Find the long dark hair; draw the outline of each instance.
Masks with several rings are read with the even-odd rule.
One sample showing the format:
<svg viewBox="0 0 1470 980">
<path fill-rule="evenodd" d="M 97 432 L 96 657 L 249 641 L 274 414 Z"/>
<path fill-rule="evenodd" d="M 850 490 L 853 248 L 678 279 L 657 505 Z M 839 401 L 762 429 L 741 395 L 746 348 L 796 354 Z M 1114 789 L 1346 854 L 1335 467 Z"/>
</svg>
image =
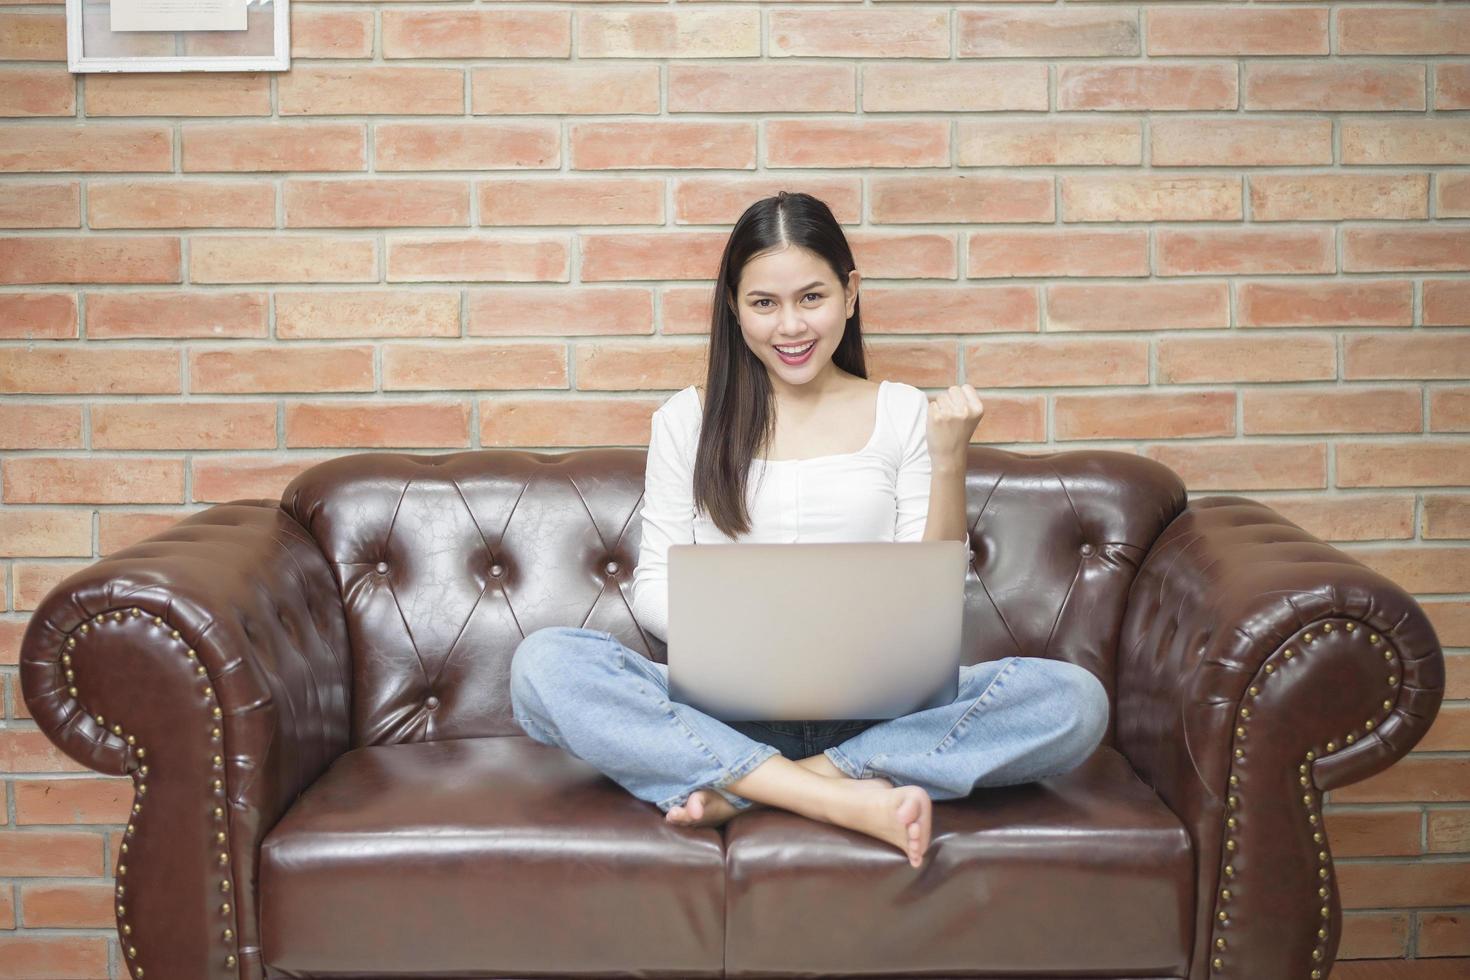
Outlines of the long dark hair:
<svg viewBox="0 0 1470 980">
<path fill-rule="evenodd" d="M 693 473 L 693 497 L 696 512 L 704 511 L 721 531 L 733 538 L 751 530 L 746 504 L 746 483 L 754 453 L 774 435 L 773 391 L 766 367 L 745 342 L 733 304 L 742 268 L 755 255 L 793 244 L 826 260 L 845 289 L 855 263 L 848 241 L 826 203 L 806 193 L 784 191 L 753 203 L 736 221 L 722 254 L 714 295 L 701 430 Z M 833 365 L 857 377 L 867 378 L 861 332 L 859 303 L 856 299 L 833 357 Z"/>
</svg>

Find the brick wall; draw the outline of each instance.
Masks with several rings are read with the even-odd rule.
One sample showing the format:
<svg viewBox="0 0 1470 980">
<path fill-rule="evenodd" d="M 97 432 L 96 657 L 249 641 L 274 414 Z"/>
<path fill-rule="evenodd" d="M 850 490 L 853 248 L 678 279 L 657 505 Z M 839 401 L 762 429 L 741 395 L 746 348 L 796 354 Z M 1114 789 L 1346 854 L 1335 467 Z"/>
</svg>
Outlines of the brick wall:
<svg viewBox="0 0 1470 980">
<path fill-rule="evenodd" d="M 1470 216 L 1470 7 L 1457 3 L 689 3 L 294 3 L 289 73 L 70 75 L 61 4 L 0 3 L 0 677 L 0 975 L 21 977 L 121 976 L 108 891 L 129 784 L 90 776 L 56 751 L 27 718 L 15 667 L 26 614 L 66 574 L 218 500 L 275 495 L 303 466 L 354 449 L 645 445 L 650 412 L 674 390 L 701 379 L 709 287 L 729 225 L 753 199 L 786 187 L 822 196 L 845 224 L 858 257 L 872 372 L 934 390 L 969 380 L 988 405 L 977 440 L 1023 451 L 1091 446 L 1145 453 L 1176 469 L 1195 495 L 1237 491 L 1263 500 L 1419 595 L 1446 646 L 1449 691 L 1435 728 L 1408 758 L 1375 779 L 1328 794 L 1327 816 L 1346 911 L 1343 959 L 1470 956 Z"/>
</svg>

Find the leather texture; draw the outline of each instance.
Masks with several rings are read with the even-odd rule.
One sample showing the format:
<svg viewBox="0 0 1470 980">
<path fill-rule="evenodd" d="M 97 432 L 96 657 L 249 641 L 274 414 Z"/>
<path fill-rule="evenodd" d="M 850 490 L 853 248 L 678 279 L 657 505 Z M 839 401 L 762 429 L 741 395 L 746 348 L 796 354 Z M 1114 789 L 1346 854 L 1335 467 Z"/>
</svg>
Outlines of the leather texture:
<svg viewBox="0 0 1470 980">
<path fill-rule="evenodd" d="M 1113 696 L 1114 716 L 1098 752 L 1071 773 L 936 804 L 932 851 L 918 872 L 881 841 L 779 810 L 756 810 L 718 828 L 678 828 L 579 759 L 526 738 L 509 713 L 509 659 L 520 638 L 545 625 L 600 628 L 661 663 L 667 648 L 635 622 L 627 593 L 637 555 L 645 451 L 358 453 L 317 464 L 294 479 L 278 501 L 237 501 L 209 508 L 58 583 L 36 611 L 22 641 L 22 689 L 39 728 L 82 764 L 135 779 L 135 812 L 116 880 L 122 946 L 154 980 L 230 977 L 819 976 L 1205 978 L 1324 977 L 1335 954 L 1341 914 L 1320 814 L 1320 792 L 1368 777 L 1407 753 L 1433 722 L 1444 690 L 1443 654 L 1422 610 L 1401 588 L 1259 504 L 1238 496 L 1188 500 L 1181 480 L 1157 460 L 1099 449 L 1028 455 L 972 446 L 966 486 L 973 563 L 966 576 L 965 663 L 1017 656 L 1062 658 L 1093 671 Z"/>
<path fill-rule="evenodd" d="M 263 972 L 257 923 L 256 866 L 262 839 L 300 795 L 348 747 L 351 661 L 341 604 L 319 547 L 276 501 L 257 500 L 215 505 L 66 578 L 50 591 L 28 622 L 22 643 L 20 672 L 26 703 L 37 724 L 69 757 L 102 773 L 133 778 L 135 797 L 117 868 L 114 902 L 125 959 L 150 978 L 260 977 Z"/>
</svg>

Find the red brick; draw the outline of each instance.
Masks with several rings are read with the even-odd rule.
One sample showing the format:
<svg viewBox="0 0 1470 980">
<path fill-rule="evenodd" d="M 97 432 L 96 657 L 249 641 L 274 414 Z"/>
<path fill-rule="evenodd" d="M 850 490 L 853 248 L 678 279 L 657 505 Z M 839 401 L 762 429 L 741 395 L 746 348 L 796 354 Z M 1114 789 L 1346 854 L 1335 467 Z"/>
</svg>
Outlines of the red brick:
<svg viewBox="0 0 1470 980">
<path fill-rule="evenodd" d="M 1034 387 L 1144 385 L 1148 384 L 1149 364 L 1148 341 L 1128 338 L 1100 338 L 1038 337 L 1015 340 L 1001 339 L 975 341 L 965 344 L 966 381 L 978 387 Z"/>
<path fill-rule="evenodd" d="M 339 179 L 328 180 L 294 179 L 284 182 L 284 214 L 286 227 L 344 227 L 367 228 L 402 226 L 468 226 L 470 222 L 470 187 L 468 181 L 444 179 L 420 180 L 401 178 L 375 179 Z"/>
<path fill-rule="evenodd" d="M 1250 55 L 1327 54 L 1329 10 L 1302 8 L 1271 9 L 1249 8 L 1148 7 L 1146 11 L 1146 44 L 1149 55 Z"/>
<path fill-rule="evenodd" d="M 132 284 L 181 282 L 181 246 L 179 238 L 164 236 L 82 236 L 69 237 L 54 236 L 0 238 L 0 284 L 89 283 Z"/>
<path fill-rule="evenodd" d="M 378 280 L 376 242 L 373 236 L 234 235 L 228 236 L 195 235 L 190 239 L 189 280 L 196 283 L 373 282 Z"/>
<path fill-rule="evenodd" d="M 257 455 L 239 457 L 216 454 L 194 456 L 190 462 L 192 496 L 194 501 L 216 503 L 239 499 L 279 499 L 289 482 L 309 467 L 341 454 L 307 455 L 294 453 L 284 458 L 264 457 Z"/>
<path fill-rule="evenodd" d="M 385 59 L 413 58 L 460 59 L 498 58 L 567 58 L 571 53 L 571 12 L 567 10 L 543 9 L 469 9 L 421 10 L 388 8 L 381 12 L 382 52 Z"/>
<path fill-rule="evenodd" d="M 1470 377 L 1470 336 L 1462 333 L 1445 333 L 1413 331 L 1397 334 L 1363 333 L 1357 332 L 1346 334 L 1343 339 L 1343 378 L 1348 379 L 1398 379 L 1421 380 L 1440 378 L 1452 379 Z"/>
<path fill-rule="evenodd" d="M 1235 284 L 1238 324 L 1243 327 L 1322 326 L 1410 326 L 1413 318 L 1413 283 L 1406 280 L 1348 280 L 1317 282 L 1239 282 Z"/>
<path fill-rule="evenodd" d="M 1026 231 L 991 230 L 968 233 L 966 276 L 970 278 L 1003 277 L 1144 276 L 1148 274 L 1148 242 L 1146 229 L 1111 231 L 1065 230 L 1059 231 L 1046 230 Z"/>
<path fill-rule="evenodd" d="M 411 337 L 456 336 L 460 334 L 460 295 L 458 290 L 431 290 L 376 288 L 369 291 L 275 291 L 276 337 L 283 340 L 406 336 Z"/>
<path fill-rule="evenodd" d="M 1059 394 L 1053 397 L 1054 437 L 1058 440 L 1125 438 L 1168 439 L 1234 435 L 1236 395 L 1233 391 L 1197 391 L 1184 393 Z"/>
<path fill-rule="evenodd" d="M 127 821 L 135 795 L 131 780 L 115 778 L 86 777 L 62 779 L 19 779 L 12 782 L 18 825 L 95 824 L 119 824 Z"/>
<path fill-rule="evenodd" d="M 464 238 L 395 238 L 388 241 L 387 278 L 388 282 L 497 281 L 526 282 L 530 281 L 567 282 L 570 278 L 570 252 L 566 235 L 507 235 L 500 237 L 487 234 Z"/>
<path fill-rule="evenodd" d="M 270 228 L 275 226 L 275 188 L 266 182 L 244 183 L 237 181 L 128 180 L 111 182 L 93 181 L 88 184 L 88 223 L 91 228 L 163 228 L 242 227 Z"/>
<path fill-rule="evenodd" d="M 105 980 L 109 975 L 107 938 L 100 936 L 66 936 L 50 937 L 27 934 L 0 938 L 0 974 L 18 980 Z"/>
<path fill-rule="evenodd" d="M 771 119 L 764 122 L 766 155 L 765 164 L 769 167 L 812 167 L 835 168 L 870 167 L 947 167 L 950 163 L 949 122 L 941 119 L 916 118 L 907 120 L 866 119 L 836 120 Z"/>
<path fill-rule="evenodd" d="M 71 509 L 7 508 L 0 511 L 0 557 L 55 557 L 92 556 L 91 514 L 89 510 Z"/>
<path fill-rule="evenodd" d="M 23 292 L 0 292 L 0 338 L 33 340 L 44 339 L 69 339 L 78 337 L 78 306 L 75 294 L 70 292 Z"/>
<path fill-rule="evenodd" d="M 56 182 L 0 185 L 0 228 L 80 228 L 80 181 Z"/>
<path fill-rule="evenodd" d="M 1280 230 L 1251 228 L 1207 230 L 1160 229 L 1155 232 L 1156 271 L 1160 276 L 1212 274 L 1291 274 L 1330 273 L 1336 271 L 1334 239 L 1330 228 L 1315 228 Z"/>
<path fill-rule="evenodd" d="M 753 64 L 686 64 L 671 62 L 668 66 L 668 112 L 854 112 L 856 108 L 856 65 L 785 64 L 763 61 Z M 653 112 L 658 108 L 655 95 Z"/>
<path fill-rule="evenodd" d="M 277 78 L 278 113 L 283 117 L 296 115 L 461 114 L 465 111 L 464 74 L 462 68 L 432 67 L 406 67 L 363 64 L 350 67 L 342 66 L 317 67 L 297 66 Z"/>
<path fill-rule="evenodd" d="M 1228 287 L 1226 283 L 1177 283 L 1152 282 L 1145 284 L 1081 284 L 1059 283 L 1047 287 L 1047 318 L 1049 330 L 1161 330 L 1225 327 L 1229 325 Z"/>
<path fill-rule="evenodd" d="M 1145 111 L 1150 110 L 1233 110 L 1238 104 L 1237 70 L 1234 62 L 1193 65 L 1095 65 L 1059 64 L 1057 68 L 1057 110 Z"/>
<path fill-rule="evenodd" d="M 560 123 L 466 121 L 462 122 L 383 122 L 375 125 L 375 168 L 379 171 L 415 171 L 505 169 L 557 169 L 561 156 Z"/>
<path fill-rule="evenodd" d="M 189 364 L 191 392 L 244 393 L 312 391 L 371 391 L 374 385 L 372 346 L 312 345 L 292 345 L 289 357 L 284 357 L 281 350 L 273 346 L 234 347 L 226 349 L 191 351 Z"/>
<path fill-rule="evenodd" d="M 704 58 L 755 57 L 761 54 L 762 35 L 760 10 L 735 7 L 724 9 L 695 8 L 668 10 L 600 11 L 593 9 L 579 11 L 575 44 L 579 58 Z M 771 27 L 771 51 L 776 52 L 774 21 Z"/>
<path fill-rule="evenodd" d="M 958 8 L 956 51 L 957 57 L 1036 58 L 1101 57 L 1124 57 L 1142 54 L 1137 15 L 1134 10 L 1117 11 L 1105 9 L 1065 8 L 1036 11 L 1008 10 L 992 11 Z"/>
<path fill-rule="evenodd" d="M 1053 178 L 1046 176 L 927 175 L 923 176 L 896 175 L 892 176 L 874 176 L 869 179 L 869 220 L 873 223 L 986 223 L 1055 222 Z"/>
<path fill-rule="evenodd" d="M 144 293 L 89 292 L 86 297 L 86 325 L 88 339 L 155 338 L 251 338 L 264 339 L 268 332 L 268 296 L 266 292 L 192 291 L 151 291 Z"/>
<path fill-rule="evenodd" d="M 173 148 L 172 129 L 166 125 L 156 124 L 79 125 L 65 122 L 35 124 L 0 124 L 0 172 L 108 171 L 113 172 L 168 171 L 172 169 Z"/>
<path fill-rule="evenodd" d="M 177 393 L 181 390 L 179 378 L 179 351 L 173 350 L 132 348 L 124 350 L 110 350 L 94 344 L 29 348 L 0 347 L 0 392 L 41 394 L 48 393 L 84 393 L 107 394 L 142 393 Z"/>
<path fill-rule="evenodd" d="M 659 64 L 618 65 L 584 63 L 542 65 L 528 64 L 474 66 L 471 70 L 471 114 L 555 114 L 578 115 L 613 114 L 658 114 L 660 98 Z M 676 65 L 668 65 L 670 90 L 669 111 L 676 111 Z"/>
<path fill-rule="evenodd" d="M 64 65 L 33 64 L 0 70 L 0 117 L 76 116 L 77 108 L 76 92 L 77 86 L 76 76 Z"/>
<path fill-rule="evenodd" d="M 178 503 L 183 501 L 183 460 L 175 458 L 151 458 L 140 456 L 93 456 L 83 457 L 16 456 L 4 461 L 4 503 L 70 503 L 74 504 L 145 503 Z"/>
<path fill-rule="evenodd" d="M 481 343 L 456 340 L 445 344 L 393 344 L 384 346 L 382 357 L 382 387 L 384 391 L 394 390 L 567 388 L 570 382 L 567 366 L 567 347 L 561 342 Z"/>
<path fill-rule="evenodd" d="M 85 86 L 85 109 L 88 117 L 125 116 L 267 116 L 271 114 L 270 73 L 260 71 L 195 73 L 141 72 L 94 73 Z"/>
<path fill-rule="evenodd" d="M 558 177 L 497 178 L 478 181 L 475 188 L 479 204 L 479 224 L 483 226 L 635 224 L 660 225 L 665 224 L 665 180 L 660 177 L 588 177 L 574 180 Z"/>
<path fill-rule="evenodd" d="M 1161 337 L 1156 342 L 1156 384 L 1234 383 L 1247 382 L 1333 380 L 1336 374 L 1336 339 L 1326 334 L 1300 334 L 1291 336 L 1188 337 Z"/>
<path fill-rule="evenodd" d="M 1241 390 L 1245 435 L 1269 434 L 1364 433 L 1418 432 L 1421 428 L 1422 394 L 1418 388 L 1397 388 L 1342 386 L 1317 387 L 1289 390 L 1251 386 Z M 1270 357 L 1272 352 L 1267 351 L 1261 356 Z"/>
<path fill-rule="evenodd" d="M 299 8 L 291 12 L 290 47 L 292 56 L 296 58 L 343 58 L 362 59 L 371 58 L 373 51 L 374 18 L 372 10 L 316 10 Z"/>
<path fill-rule="evenodd" d="M 106 880 L 93 883 L 22 882 L 20 888 L 24 913 L 24 925 L 28 928 L 93 928 L 116 929 L 116 915 L 113 905 L 113 893 L 111 885 Z"/>
<path fill-rule="evenodd" d="M 256 401 L 239 403 L 192 401 L 185 402 L 139 402 L 94 404 L 91 411 L 92 447 L 98 449 L 210 450 L 215 449 L 259 449 L 276 447 L 276 405 L 272 402 Z"/>
<path fill-rule="evenodd" d="M 233 122 L 228 124 L 182 123 L 182 168 L 183 172 L 204 171 L 360 171 L 366 169 L 366 128 L 363 123 L 315 121 L 309 124 L 294 122 L 251 123 Z"/>
<path fill-rule="evenodd" d="M 1326 444 L 1322 442 L 1248 443 L 1225 441 L 1217 444 L 1167 444 L 1147 447 L 1142 454 L 1166 465 L 1181 477 L 1192 494 L 1223 492 L 1242 493 L 1273 489 L 1324 489 L 1327 485 Z"/>
<path fill-rule="evenodd" d="M 756 166 L 756 130 L 754 124 L 747 122 L 660 120 L 655 121 L 583 122 L 570 124 L 570 144 L 572 167 L 579 170 L 627 168 L 697 168 L 752 169 Z"/>
<path fill-rule="evenodd" d="M 82 428 L 82 406 L 52 403 L 31 403 L 12 401 L 7 404 L 0 404 L 0 449 L 83 449 Z"/>
<path fill-rule="evenodd" d="M 469 448 L 470 404 L 462 401 L 437 401 L 391 402 L 380 400 L 337 402 L 288 403 L 286 407 L 286 442 L 289 447 L 398 448 Z"/>
</svg>

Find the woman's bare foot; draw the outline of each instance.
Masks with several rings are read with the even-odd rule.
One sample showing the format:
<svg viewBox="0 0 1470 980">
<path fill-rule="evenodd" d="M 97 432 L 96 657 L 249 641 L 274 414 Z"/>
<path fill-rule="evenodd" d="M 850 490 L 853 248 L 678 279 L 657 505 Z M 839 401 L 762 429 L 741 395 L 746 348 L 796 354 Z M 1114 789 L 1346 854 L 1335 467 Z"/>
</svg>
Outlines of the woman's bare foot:
<svg viewBox="0 0 1470 980">
<path fill-rule="evenodd" d="M 890 781 L 879 777 L 860 780 L 848 780 L 845 784 L 851 791 L 848 801 L 834 808 L 831 814 L 831 822 L 869 835 L 892 844 L 904 851 L 912 866 L 919 867 L 930 843 L 932 827 L 932 800 L 922 787 L 909 785 L 896 788 Z"/>
<path fill-rule="evenodd" d="M 714 790 L 698 790 L 691 794 L 684 805 L 675 807 L 666 813 L 666 820 L 681 826 L 704 827 L 719 826 L 740 812 L 736 807 Z M 845 779 L 850 778 L 831 763 L 823 753 L 794 762 L 813 772 L 832 778 Z M 749 809 L 761 808 L 766 805 L 755 801 Z M 884 780 L 877 780 L 883 783 L 891 788 L 891 784 Z"/>
<path fill-rule="evenodd" d="M 706 790 L 700 789 L 690 794 L 685 804 L 673 807 L 664 815 L 667 821 L 681 826 L 696 827 L 715 827 L 721 825 L 739 812 L 736 807 L 715 790 Z"/>
</svg>

